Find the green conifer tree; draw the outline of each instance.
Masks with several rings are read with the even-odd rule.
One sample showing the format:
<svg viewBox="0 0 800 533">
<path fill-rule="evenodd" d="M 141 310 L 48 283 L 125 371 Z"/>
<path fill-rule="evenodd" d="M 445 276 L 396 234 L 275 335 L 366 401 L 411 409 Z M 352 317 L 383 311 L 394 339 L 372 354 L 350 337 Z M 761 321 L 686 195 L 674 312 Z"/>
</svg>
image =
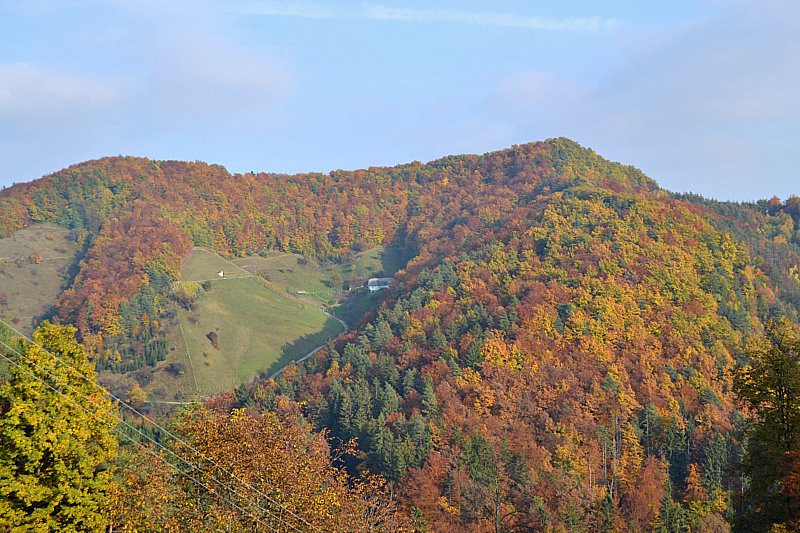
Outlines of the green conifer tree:
<svg viewBox="0 0 800 533">
<path fill-rule="evenodd" d="M 742 401 L 746 403 L 757 416 L 748 436 L 748 442 L 743 464 L 744 472 L 749 479 L 740 518 L 742 528 L 752 531 L 768 531 L 771 524 L 779 524 L 800 517 L 800 503 L 785 492 L 781 481 L 788 473 L 783 459 L 785 453 L 800 450 L 800 328 L 785 318 L 767 325 L 767 335 L 761 339 L 752 341 L 747 349 L 751 364 L 739 372 L 736 381 L 736 391 Z"/>
</svg>

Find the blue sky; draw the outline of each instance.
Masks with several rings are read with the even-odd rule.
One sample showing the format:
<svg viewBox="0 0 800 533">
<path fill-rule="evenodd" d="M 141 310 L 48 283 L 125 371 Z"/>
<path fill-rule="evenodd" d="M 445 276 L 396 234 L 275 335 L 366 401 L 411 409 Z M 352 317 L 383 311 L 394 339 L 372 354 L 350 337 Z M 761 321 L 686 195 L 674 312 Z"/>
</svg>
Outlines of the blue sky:
<svg viewBox="0 0 800 533">
<path fill-rule="evenodd" d="M 800 151 L 800 6 L 795 0 L 608 1 L 604 2 L 470 1 L 431 2 L 388 0 L 341 2 L 281 0 L 0 0 L 0 184 L 27 181 L 87 159 L 119 154 L 220 163 L 232 171 L 321 172 L 435 159 L 453 153 L 480 153 L 556 136 L 568 136 L 609 158 L 637 166 L 670 190 L 691 191 L 718 198 L 743 200 L 800 193 L 797 158 Z"/>
</svg>

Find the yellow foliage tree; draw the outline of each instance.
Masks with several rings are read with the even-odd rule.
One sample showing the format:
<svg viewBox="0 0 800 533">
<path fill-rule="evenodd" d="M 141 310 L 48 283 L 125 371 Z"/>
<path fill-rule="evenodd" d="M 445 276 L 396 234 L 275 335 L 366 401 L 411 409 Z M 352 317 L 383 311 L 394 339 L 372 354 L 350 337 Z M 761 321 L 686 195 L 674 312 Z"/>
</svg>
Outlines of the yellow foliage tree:
<svg viewBox="0 0 800 533">
<path fill-rule="evenodd" d="M 187 461 L 176 466 L 179 472 L 178 476 L 162 455 L 139 454 L 131 459 L 133 465 L 119 489 L 112 512 L 115 522 L 128 531 L 151 530 L 174 531 L 247 531 L 256 530 L 350 532 L 404 531 L 407 523 L 405 517 L 397 511 L 380 478 L 352 479 L 331 463 L 328 446 L 323 435 L 312 435 L 301 420 L 280 421 L 274 413 L 255 415 L 240 409 L 226 415 L 199 407 L 182 416 L 179 422 L 180 433 L 187 439 L 173 444 L 172 451 Z M 141 506 L 142 500 L 153 504 Z"/>
</svg>

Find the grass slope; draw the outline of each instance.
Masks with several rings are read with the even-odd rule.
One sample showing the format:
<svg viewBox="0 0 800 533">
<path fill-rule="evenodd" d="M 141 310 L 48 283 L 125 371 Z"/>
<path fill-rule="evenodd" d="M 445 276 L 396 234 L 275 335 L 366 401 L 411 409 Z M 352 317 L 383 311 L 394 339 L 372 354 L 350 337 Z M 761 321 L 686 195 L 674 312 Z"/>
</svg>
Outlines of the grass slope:
<svg viewBox="0 0 800 533">
<path fill-rule="evenodd" d="M 25 334 L 30 334 L 44 313 L 48 312 L 70 278 L 69 271 L 81 248 L 69 231 L 62 228 L 38 225 L 18 230 L 11 237 L 0 239 L 0 317 L 10 322 Z"/>
<path fill-rule="evenodd" d="M 209 280 L 214 281 L 222 279 L 217 275 L 221 270 L 224 274 L 224 278 L 231 278 L 252 277 L 251 273 L 237 266 L 237 265 L 213 252 L 202 248 L 194 248 L 192 253 L 183 266 L 181 275 L 183 281 L 202 281 Z"/>
<path fill-rule="evenodd" d="M 184 281 L 210 281 L 211 289 L 201 297 L 194 311 L 179 309 L 178 316 L 179 326 L 170 333 L 170 344 L 174 349 L 165 363 L 160 366 L 148 388 L 152 398 L 177 399 L 201 396 L 225 390 L 247 381 L 259 373 L 273 371 L 292 360 L 299 358 L 341 331 L 341 324 L 318 307 L 298 300 L 264 285 L 254 275 L 208 250 L 196 249 L 184 265 L 183 274 Z M 180 363 L 185 370 L 177 376 L 166 370 L 171 363 Z M 216 348 L 207 335 L 213 332 L 216 336 Z M 226 275 L 223 279 L 217 275 L 220 270 Z"/>
<path fill-rule="evenodd" d="M 393 275 L 402 265 L 399 251 L 393 248 L 376 247 L 356 254 L 351 262 L 323 266 L 298 254 L 278 253 L 264 257 L 249 257 L 234 259 L 233 263 L 252 273 L 257 274 L 292 294 L 306 295 L 308 300 L 313 299 L 326 306 L 336 302 L 341 287 L 334 287 L 331 281 L 337 273 L 340 280 L 345 281 L 355 278 L 364 278 Z"/>
</svg>

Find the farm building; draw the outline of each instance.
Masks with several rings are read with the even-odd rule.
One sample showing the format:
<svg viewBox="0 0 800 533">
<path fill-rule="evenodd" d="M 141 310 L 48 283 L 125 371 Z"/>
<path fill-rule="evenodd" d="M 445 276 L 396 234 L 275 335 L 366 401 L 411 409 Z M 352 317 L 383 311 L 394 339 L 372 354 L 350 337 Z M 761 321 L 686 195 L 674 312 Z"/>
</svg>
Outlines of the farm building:
<svg viewBox="0 0 800 533">
<path fill-rule="evenodd" d="M 348 291 L 352 292 L 353 291 L 364 288 L 366 287 L 369 280 L 366 278 L 357 278 L 349 280 L 348 285 Z"/>
<path fill-rule="evenodd" d="M 389 288 L 394 278 L 370 278 L 367 283 L 369 291 L 373 292 Z"/>
</svg>

